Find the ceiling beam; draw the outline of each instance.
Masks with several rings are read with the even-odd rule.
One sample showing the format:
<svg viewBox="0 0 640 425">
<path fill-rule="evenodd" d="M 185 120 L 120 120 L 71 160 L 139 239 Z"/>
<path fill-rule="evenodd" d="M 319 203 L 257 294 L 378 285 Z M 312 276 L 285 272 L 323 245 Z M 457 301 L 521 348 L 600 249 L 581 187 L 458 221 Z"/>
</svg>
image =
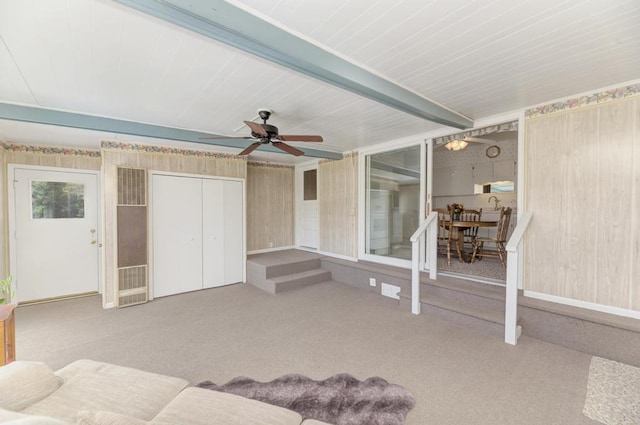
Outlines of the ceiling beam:
<svg viewBox="0 0 640 425">
<path fill-rule="evenodd" d="M 467 117 L 443 106 L 324 49 L 223 0 L 113 0 L 120 3 L 257 56 L 404 112 L 430 121 L 461 129 L 473 128 L 473 121 Z"/>
<path fill-rule="evenodd" d="M 209 140 L 202 140 L 201 137 L 220 137 L 220 135 L 176 128 L 90 115 L 55 110 L 42 108 L 4 103 L 0 103 L 0 119 L 6 119 L 10 120 L 98 131 L 147 137 L 161 139 L 195 143 L 243 149 L 254 142 L 254 140 L 223 139 Z M 301 147 L 300 149 L 309 157 L 333 159 L 342 159 L 343 155 L 339 153 Z M 282 154 L 281 150 L 269 144 L 260 146 L 260 150 Z"/>
</svg>

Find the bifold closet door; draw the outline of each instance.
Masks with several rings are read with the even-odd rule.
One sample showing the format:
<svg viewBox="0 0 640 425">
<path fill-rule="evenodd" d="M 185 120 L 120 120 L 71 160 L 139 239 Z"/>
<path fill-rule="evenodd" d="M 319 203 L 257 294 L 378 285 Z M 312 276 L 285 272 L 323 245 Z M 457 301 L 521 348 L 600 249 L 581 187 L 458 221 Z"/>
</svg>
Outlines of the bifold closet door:
<svg viewBox="0 0 640 425">
<path fill-rule="evenodd" d="M 202 231 L 203 214 L 202 201 L 202 179 L 160 175 L 153 175 L 152 186 L 153 254 L 153 292 L 155 297 L 159 297 L 201 289 L 203 280 Z"/>
<path fill-rule="evenodd" d="M 203 288 L 210 288 L 239 282 L 243 281 L 243 182 L 222 180 L 203 179 L 203 189 L 202 193 L 203 209 Z"/>
</svg>

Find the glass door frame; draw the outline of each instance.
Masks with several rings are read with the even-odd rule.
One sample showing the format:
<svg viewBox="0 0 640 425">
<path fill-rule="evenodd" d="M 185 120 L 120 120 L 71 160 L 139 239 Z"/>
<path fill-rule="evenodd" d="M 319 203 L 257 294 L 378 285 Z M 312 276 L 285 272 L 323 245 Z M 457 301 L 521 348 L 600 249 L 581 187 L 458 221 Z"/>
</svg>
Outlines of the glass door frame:
<svg viewBox="0 0 640 425">
<path fill-rule="evenodd" d="M 358 259 L 409 269 L 411 268 L 411 260 L 409 260 L 380 255 L 370 254 L 366 252 L 367 240 L 368 235 L 367 228 L 367 205 L 369 205 L 369 190 L 367 190 L 367 157 L 376 154 L 420 146 L 420 179 L 419 202 L 419 212 L 420 222 L 423 222 L 426 212 L 426 206 L 427 192 L 430 197 L 431 189 L 425 190 L 427 164 L 427 146 L 430 140 L 411 138 L 411 139 L 391 144 L 387 144 L 369 149 L 361 149 L 359 153 L 358 206 Z"/>
</svg>

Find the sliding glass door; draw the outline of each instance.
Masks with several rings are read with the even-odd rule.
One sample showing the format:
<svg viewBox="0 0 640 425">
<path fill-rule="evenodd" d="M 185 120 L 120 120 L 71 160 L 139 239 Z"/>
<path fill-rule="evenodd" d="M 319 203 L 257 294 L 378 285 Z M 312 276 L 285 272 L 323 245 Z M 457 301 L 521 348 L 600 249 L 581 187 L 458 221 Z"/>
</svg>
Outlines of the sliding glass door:
<svg viewBox="0 0 640 425">
<path fill-rule="evenodd" d="M 396 150 L 366 155 L 365 161 L 365 254 L 405 260 L 411 260 L 411 245 L 409 239 L 420 223 L 421 188 L 421 144 Z"/>
</svg>

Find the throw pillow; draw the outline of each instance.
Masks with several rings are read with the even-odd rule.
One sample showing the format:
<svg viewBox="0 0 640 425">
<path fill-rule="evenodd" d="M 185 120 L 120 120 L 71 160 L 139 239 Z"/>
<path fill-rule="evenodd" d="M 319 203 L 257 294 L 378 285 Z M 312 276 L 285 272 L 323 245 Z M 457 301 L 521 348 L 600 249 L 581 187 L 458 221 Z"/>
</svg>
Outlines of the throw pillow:
<svg viewBox="0 0 640 425">
<path fill-rule="evenodd" d="M 4 366 L 0 367 L 0 407 L 8 410 L 19 411 L 47 397 L 59 388 L 61 383 L 52 370 L 43 363 L 39 362 L 19 361 L 15 361 Z"/>
</svg>

